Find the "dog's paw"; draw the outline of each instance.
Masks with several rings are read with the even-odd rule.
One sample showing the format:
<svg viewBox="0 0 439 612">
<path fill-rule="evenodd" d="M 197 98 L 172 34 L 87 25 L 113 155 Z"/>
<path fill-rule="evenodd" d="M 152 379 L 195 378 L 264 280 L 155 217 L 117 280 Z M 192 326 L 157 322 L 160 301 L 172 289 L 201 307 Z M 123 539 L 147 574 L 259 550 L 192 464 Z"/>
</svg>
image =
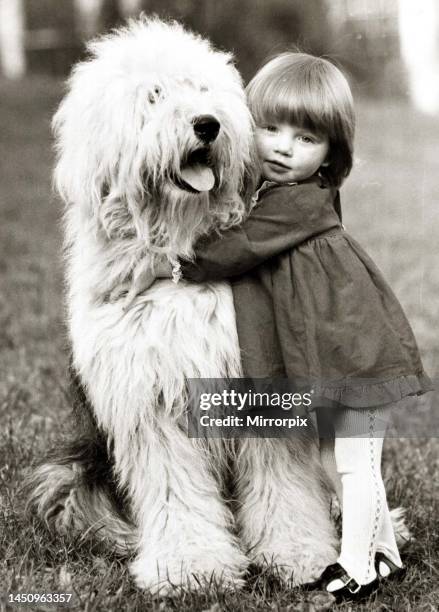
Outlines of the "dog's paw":
<svg viewBox="0 0 439 612">
<path fill-rule="evenodd" d="M 337 551 L 334 546 L 329 545 L 312 552 L 311 545 L 300 550 L 293 546 L 289 551 L 280 545 L 277 547 L 273 546 L 271 550 L 276 552 L 269 553 L 267 548 L 264 552 L 260 552 L 252 558 L 252 563 L 265 567 L 279 579 L 283 582 L 287 583 L 289 587 L 295 587 L 317 579 L 328 565 L 334 563 L 337 558 Z"/>
<path fill-rule="evenodd" d="M 305 562 L 299 558 L 281 559 L 280 558 L 267 560 L 265 556 L 259 558 L 255 558 L 254 562 L 259 566 L 267 570 L 279 580 L 290 587 L 296 587 L 308 582 L 312 581 L 318 577 L 327 566 L 320 563 Z"/>
<path fill-rule="evenodd" d="M 227 568 L 218 568 L 202 567 L 202 563 L 197 564 L 188 560 L 182 561 L 180 565 L 175 564 L 175 560 L 168 564 L 158 561 L 153 565 L 150 559 L 137 558 L 131 565 L 130 570 L 138 588 L 149 590 L 152 594 L 163 596 L 170 594 L 178 589 L 184 589 L 197 591 L 210 587 L 214 584 L 223 591 L 230 590 L 238 590 L 244 586 L 244 581 L 242 577 L 244 571 L 238 571 Z"/>
</svg>

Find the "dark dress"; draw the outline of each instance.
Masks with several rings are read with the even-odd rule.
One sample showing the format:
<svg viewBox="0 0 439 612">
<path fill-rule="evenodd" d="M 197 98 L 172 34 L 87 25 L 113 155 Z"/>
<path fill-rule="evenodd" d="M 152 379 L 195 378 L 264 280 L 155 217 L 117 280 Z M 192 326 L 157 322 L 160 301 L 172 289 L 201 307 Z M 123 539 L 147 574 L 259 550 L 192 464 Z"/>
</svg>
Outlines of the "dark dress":
<svg viewBox="0 0 439 612">
<path fill-rule="evenodd" d="M 432 389 L 431 382 L 424 371 L 414 335 L 399 302 L 375 265 L 359 245 L 344 229 L 341 223 L 338 190 L 322 185 L 318 176 L 298 184 L 279 185 L 265 183 L 259 192 L 258 203 L 244 223 L 219 235 L 211 235 L 197 242 L 194 262 L 182 262 L 183 279 L 203 281 L 231 278 L 244 373 L 249 378 L 289 378 L 301 385 L 312 386 L 320 396 L 352 407 L 367 408 L 397 401 L 409 395 L 421 394 Z"/>
</svg>

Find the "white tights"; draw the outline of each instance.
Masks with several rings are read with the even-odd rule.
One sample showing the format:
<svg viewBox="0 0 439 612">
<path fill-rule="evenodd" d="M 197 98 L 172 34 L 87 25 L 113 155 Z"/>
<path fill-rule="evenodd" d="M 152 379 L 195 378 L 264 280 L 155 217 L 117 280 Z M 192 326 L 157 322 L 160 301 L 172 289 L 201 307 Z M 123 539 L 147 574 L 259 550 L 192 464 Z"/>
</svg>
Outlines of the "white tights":
<svg viewBox="0 0 439 612">
<path fill-rule="evenodd" d="M 317 408 L 317 419 L 320 435 L 320 453 L 322 463 L 333 485 L 342 507 L 342 534 L 341 551 L 337 562 L 360 584 L 367 584 L 376 577 L 374 562 L 376 552 L 380 551 L 398 566 L 402 565 L 395 538 L 381 473 L 381 457 L 384 437 L 390 413 L 391 406 L 382 407 L 371 410 L 355 410 L 340 405 L 334 410 L 327 408 Z"/>
</svg>

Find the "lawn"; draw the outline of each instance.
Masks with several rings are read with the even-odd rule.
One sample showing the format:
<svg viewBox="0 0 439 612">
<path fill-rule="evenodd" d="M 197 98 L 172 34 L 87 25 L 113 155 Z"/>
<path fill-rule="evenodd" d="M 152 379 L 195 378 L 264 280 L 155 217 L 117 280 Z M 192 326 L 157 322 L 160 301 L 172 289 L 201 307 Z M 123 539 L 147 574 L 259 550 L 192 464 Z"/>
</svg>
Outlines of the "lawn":
<svg viewBox="0 0 439 612">
<path fill-rule="evenodd" d="M 327 609 L 327 601 L 307 603 L 300 592 L 282 587 L 273 579 L 260 574 L 244 593 L 226 594 L 213 586 L 198 594 L 185 592 L 162 601 L 135 590 L 124 563 L 92 548 L 92 544 L 49 536 L 34 519 L 25 517 L 19 489 L 27 470 L 65 430 L 70 405 L 66 396 L 68 347 L 65 330 L 61 257 L 60 204 L 51 194 L 51 167 L 50 118 L 61 96 L 61 84 L 36 78 L 23 83 L 0 82 L 0 442 L 0 592 L 75 591 L 75 610 L 99 610 L 254 611 L 271 610 L 298 611 Z M 400 104 L 364 102 L 360 105 L 356 168 L 343 190 L 345 224 L 380 266 L 399 297 L 416 332 L 428 372 L 433 376 L 439 375 L 439 310 L 434 302 L 439 293 L 439 167 L 437 151 L 439 125 Z M 402 585 L 389 585 L 358 610 L 437 610 L 439 599 L 439 538 L 437 534 L 439 446 L 438 438 L 388 439 L 385 441 L 384 472 L 391 506 L 402 505 L 408 509 L 408 520 L 416 539 L 406 547 L 405 557 L 409 570 Z M 421 420 L 428 407 L 419 412 Z"/>
</svg>

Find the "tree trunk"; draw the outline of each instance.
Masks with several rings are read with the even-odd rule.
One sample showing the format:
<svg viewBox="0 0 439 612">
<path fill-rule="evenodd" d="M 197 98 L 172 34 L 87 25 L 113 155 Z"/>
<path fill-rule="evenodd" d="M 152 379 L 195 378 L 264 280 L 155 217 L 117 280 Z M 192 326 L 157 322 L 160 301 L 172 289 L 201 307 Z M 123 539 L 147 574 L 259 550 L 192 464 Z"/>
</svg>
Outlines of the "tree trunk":
<svg viewBox="0 0 439 612">
<path fill-rule="evenodd" d="M 439 11 L 437 0 L 399 0 L 399 21 L 401 48 L 401 53 L 407 70 L 411 97 L 415 107 L 424 112 L 433 115 L 439 112 Z"/>
<path fill-rule="evenodd" d="M 2 72 L 9 78 L 20 78 L 25 74 L 26 68 L 26 62 L 24 44 L 24 13 L 23 0 L 0 0 L 0 59 Z"/>
</svg>

